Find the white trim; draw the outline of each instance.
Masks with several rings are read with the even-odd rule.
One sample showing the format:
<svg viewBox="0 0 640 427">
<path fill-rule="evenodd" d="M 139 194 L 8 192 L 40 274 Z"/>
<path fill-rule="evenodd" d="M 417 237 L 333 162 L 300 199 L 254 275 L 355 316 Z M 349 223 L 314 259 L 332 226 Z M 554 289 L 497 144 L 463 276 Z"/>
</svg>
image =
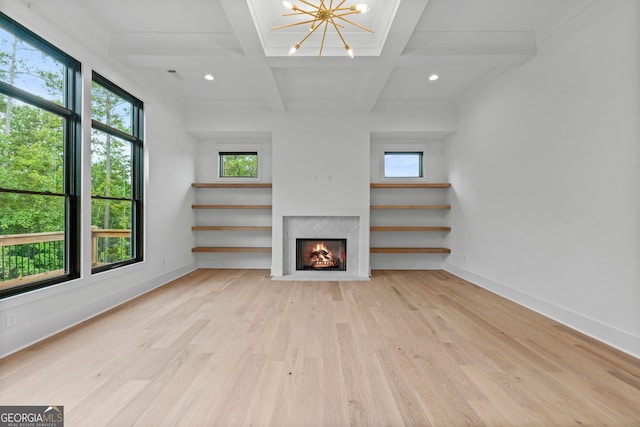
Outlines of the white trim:
<svg viewBox="0 0 640 427">
<path fill-rule="evenodd" d="M 390 256 L 391 254 L 372 253 L 370 256 L 371 271 L 382 270 L 443 270 L 444 261 L 440 260 L 424 260 L 425 254 L 419 254 L 424 258 L 421 260 L 415 259 L 407 259 L 407 256 L 412 254 L 394 254 L 397 256 Z M 442 254 L 440 257 L 443 258 L 448 254 Z M 440 254 L 433 254 L 429 254 L 432 256 Z"/>
<path fill-rule="evenodd" d="M 510 286 L 469 271 L 459 266 L 444 262 L 444 270 L 462 278 L 476 285 L 560 323 L 637 358 L 640 358 L 640 338 L 629 333 L 554 304 L 523 292 Z"/>
</svg>

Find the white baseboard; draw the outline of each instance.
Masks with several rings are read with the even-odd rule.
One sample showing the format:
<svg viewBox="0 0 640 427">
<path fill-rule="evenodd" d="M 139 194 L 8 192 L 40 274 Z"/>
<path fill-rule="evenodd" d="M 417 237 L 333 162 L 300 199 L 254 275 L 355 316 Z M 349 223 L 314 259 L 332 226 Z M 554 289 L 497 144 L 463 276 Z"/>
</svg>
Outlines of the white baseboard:
<svg viewBox="0 0 640 427">
<path fill-rule="evenodd" d="M 412 262 L 381 262 L 377 261 L 371 265 L 370 269 L 373 270 L 443 270 L 443 262 L 439 261 L 427 262 L 429 261 L 410 263 Z"/>
<path fill-rule="evenodd" d="M 18 314 L 24 321 L 22 326 L 9 329 L 4 329 L 0 335 L 0 358 L 16 352 L 29 346 L 101 314 L 128 301 L 155 289 L 196 269 L 192 263 L 178 268 L 119 289 L 111 293 L 101 294 L 92 299 L 87 299 L 67 310 L 50 310 L 52 303 L 44 299 L 29 301 L 22 306 L 18 303 L 10 309 Z M 74 290 L 70 290 L 69 293 L 59 292 L 49 298 L 63 301 L 67 298 L 76 299 L 80 297 L 69 294 L 82 292 L 82 286 L 74 285 Z M 34 309 L 39 312 L 40 316 L 33 316 Z M 103 280 L 101 284 L 109 282 L 107 280 Z"/>
<path fill-rule="evenodd" d="M 507 285 L 469 271 L 461 267 L 448 263 L 443 263 L 444 270 L 520 305 L 528 308 L 573 329 L 637 358 L 640 358 L 640 337 L 634 336 L 626 332 L 602 323 L 595 320 L 520 291 Z"/>
<path fill-rule="evenodd" d="M 447 255 L 443 254 L 404 254 L 372 253 L 370 256 L 370 268 L 373 270 L 442 270 Z"/>
<path fill-rule="evenodd" d="M 195 258 L 197 267 L 200 268 L 238 269 L 270 269 L 272 262 L 270 253 L 198 253 Z"/>
</svg>

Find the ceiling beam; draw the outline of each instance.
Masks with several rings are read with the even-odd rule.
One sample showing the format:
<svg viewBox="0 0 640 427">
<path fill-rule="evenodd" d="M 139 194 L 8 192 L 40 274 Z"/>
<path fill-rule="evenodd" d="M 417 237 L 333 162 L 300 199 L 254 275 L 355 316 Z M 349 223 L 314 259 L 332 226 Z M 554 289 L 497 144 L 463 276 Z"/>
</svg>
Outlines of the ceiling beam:
<svg viewBox="0 0 640 427">
<path fill-rule="evenodd" d="M 400 3 L 383 49 L 381 55 L 383 65 L 373 68 L 367 77 L 363 79 L 358 91 L 356 102 L 358 108 L 365 111 L 372 111 L 376 104 L 386 84 L 393 72 L 395 62 L 401 56 L 427 5 L 430 0 L 416 0 L 414 1 L 404 1 Z"/>
<path fill-rule="evenodd" d="M 232 0 L 220 0 L 222 6 L 233 29 L 238 41 L 246 56 L 255 59 L 252 66 L 256 68 L 255 78 L 260 80 L 260 87 L 264 88 L 262 95 L 267 102 L 271 110 L 275 112 L 284 112 L 286 108 L 285 104 L 271 68 L 265 58 L 264 53 L 246 1 Z"/>
</svg>

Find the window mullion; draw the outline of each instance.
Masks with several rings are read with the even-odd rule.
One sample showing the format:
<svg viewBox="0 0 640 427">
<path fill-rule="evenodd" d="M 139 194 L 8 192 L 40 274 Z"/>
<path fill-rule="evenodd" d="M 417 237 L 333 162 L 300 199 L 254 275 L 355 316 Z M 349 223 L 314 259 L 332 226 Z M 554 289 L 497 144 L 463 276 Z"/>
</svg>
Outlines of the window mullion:
<svg viewBox="0 0 640 427">
<path fill-rule="evenodd" d="M 103 132 L 127 141 L 132 142 L 136 142 L 138 139 L 134 136 L 125 132 L 120 131 L 120 130 L 100 122 L 92 119 L 92 128 L 99 130 Z"/>
<path fill-rule="evenodd" d="M 19 100 L 54 114 L 64 117 L 71 117 L 75 114 L 73 111 L 60 105 L 18 88 L 4 82 L 0 81 L 0 93 Z"/>
</svg>

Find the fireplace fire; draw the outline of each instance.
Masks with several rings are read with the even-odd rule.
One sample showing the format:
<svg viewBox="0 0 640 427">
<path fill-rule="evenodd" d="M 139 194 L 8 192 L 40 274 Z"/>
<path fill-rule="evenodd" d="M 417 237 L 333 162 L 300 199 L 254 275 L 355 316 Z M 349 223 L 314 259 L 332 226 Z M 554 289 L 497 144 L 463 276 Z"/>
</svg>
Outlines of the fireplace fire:
<svg viewBox="0 0 640 427">
<path fill-rule="evenodd" d="M 296 270 L 338 271 L 346 271 L 346 239 L 299 239 L 296 239 Z"/>
</svg>

